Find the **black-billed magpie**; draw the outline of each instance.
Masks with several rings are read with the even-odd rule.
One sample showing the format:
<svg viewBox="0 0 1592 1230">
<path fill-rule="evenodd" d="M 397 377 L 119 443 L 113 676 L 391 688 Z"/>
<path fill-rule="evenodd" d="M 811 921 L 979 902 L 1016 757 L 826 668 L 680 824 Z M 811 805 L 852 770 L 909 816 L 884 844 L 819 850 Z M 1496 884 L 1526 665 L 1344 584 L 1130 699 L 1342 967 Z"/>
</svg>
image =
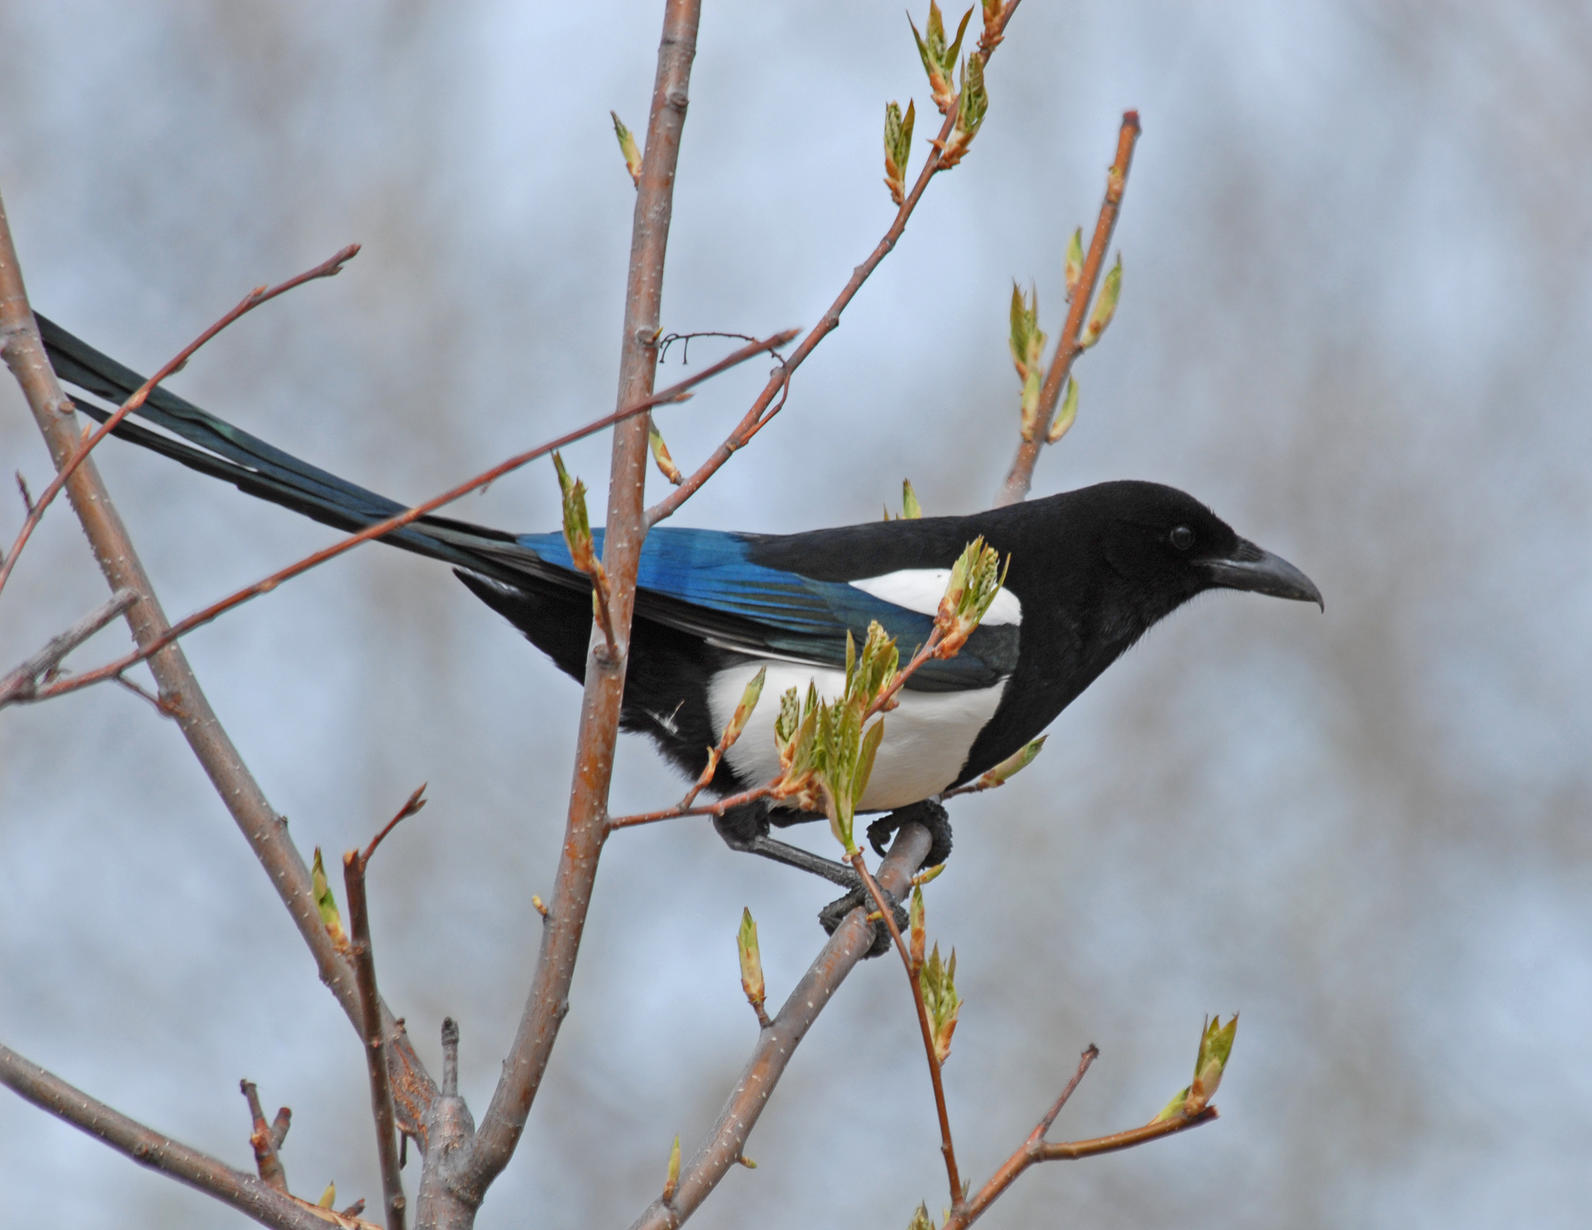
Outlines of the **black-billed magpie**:
<svg viewBox="0 0 1592 1230">
<path fill-rule="evenodd" d="M 722 795 L 764 784 L 778 773 L 772 698 L 814 680 L 821 695 L 841 691 L 848 631 L 860 641 L 875 620 L 908 652 L 926 641 L 953 562 L 977 535 L 1010 561 L 1003 589 L 959 655 L 929 663 L 912 676 L 886 721 L 886 733 L 859 809 L 937 821 L 935 862 L 949 850 L 948 832 L 938 807 L 906 811 L 984 773 L 1023 747 L 1151 626 L 1200 592 L 1223 587 L 1322 604 L 1318 587 L 1295 566 L 1243 539 L 1195 498 L 1165 485 L 1120 480 L 970 515 L 885 521 L 779 536 L 663 526 L 648 533 L 641 560 L 621 724 L 652 737 L 665 756 L 693 776 L 699 775 L 751 676 L 767 668 L 766 698 L 716 771 L 711 787 Z M 383 541 L 452 564 L 461 580 L 573 678 L 583 677 L 592 620 L 589 579 L 574 568 L 562 533 L 515 534 L 429 515 L 385 536 Z M 117 434 L 253 494 L 345 531 L 363 529 L 407 507 L 285 453 L 161 388 L 137 412 L 169 436 L 124 421 Z M 60 379 L 116 404 L 142 384 L 141 377 L 40 316 L 36 319 Z M 849 868 L 769 838 L 769 828 L 818 817 L 757 804 L 716 821 L 728 842 L 854 886 Z M 80 400 L 82 409 L 103 421 L 106 410 Z"/>
</svg>

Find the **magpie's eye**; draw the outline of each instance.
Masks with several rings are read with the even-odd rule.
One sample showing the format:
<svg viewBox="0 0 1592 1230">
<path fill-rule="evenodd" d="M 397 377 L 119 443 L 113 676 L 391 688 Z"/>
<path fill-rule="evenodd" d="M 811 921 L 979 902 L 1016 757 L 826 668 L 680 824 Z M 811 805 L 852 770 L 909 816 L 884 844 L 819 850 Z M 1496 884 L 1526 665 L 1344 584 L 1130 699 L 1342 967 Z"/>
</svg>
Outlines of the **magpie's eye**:
<svg viewBox="0 0 1592 1230">
<path fill-rule="evenodd" d="M 1170 531 L 1169 540 L 1174 549 L 1180 552 L 1187 552 L 1195 543 L 1195 533 L 1192 528 L 1186 525 L 1177 525 Z"/>
</svg>

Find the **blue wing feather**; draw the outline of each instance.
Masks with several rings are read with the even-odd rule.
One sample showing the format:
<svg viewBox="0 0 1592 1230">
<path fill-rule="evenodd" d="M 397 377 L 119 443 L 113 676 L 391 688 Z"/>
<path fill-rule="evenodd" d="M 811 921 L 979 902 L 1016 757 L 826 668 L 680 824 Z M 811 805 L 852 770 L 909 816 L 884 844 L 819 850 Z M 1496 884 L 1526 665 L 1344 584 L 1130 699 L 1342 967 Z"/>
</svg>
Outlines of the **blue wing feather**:
<svg viewBox="0 0 1592 1230">
<path fill-rule="evenodd" d="M 665 527 L 650 531 L 645 541 L 638 573 L 638 614 L 707 637 L 725 648 L 751 655 L 769 654 L 827 666 L 843 666 L 847 630 L 860 640 L 874 620 L 896 637 L 904 659 L 931 634 L 933 618 L 881 599 L 842 581 L 820 580 L 756 563 L 749 555 L 755 536 L 700 529 Z M 1010 672 L 1016 657 L 1016 628 L 980 628 L 960 655 L 928 663 L 914 675 L 910 685 L 925 690 L 955 690 L 988 686 Z M 559 568 L 573 567 L 561 532 L 519 536 L 518 544 Z M 597 548 L 601 550 L 602 530 L 593 530 Z"/>
</svg>

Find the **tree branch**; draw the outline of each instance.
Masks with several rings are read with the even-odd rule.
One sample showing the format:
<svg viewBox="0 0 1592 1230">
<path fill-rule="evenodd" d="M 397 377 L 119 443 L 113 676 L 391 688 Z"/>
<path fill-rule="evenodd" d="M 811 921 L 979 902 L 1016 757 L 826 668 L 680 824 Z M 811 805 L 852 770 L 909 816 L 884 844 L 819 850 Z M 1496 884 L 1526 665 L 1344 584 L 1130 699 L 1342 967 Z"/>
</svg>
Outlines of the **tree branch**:
<svg viewBox="0 0 1592 1230">
<path fill-rule="evenodd" d="M 1071 1142 L 1042 1142 L 1030 1137 L 996 1172 L 984 1187 L 960 1208 L 954 1211 L 941 1230 L 961 1230 L 970 1225 L 1029 1167 L 1040 1162 L 1058 1160 L 1077 1160 L 1133 1147 L 1200 1126 L 1217 1118 L 1219 1114 L 1213 1105 L 1196 1114 L 1183 1118 L 1154 1121 L 1139 1127 L 1101 1137 Z"/>
<path fill-rule="evenodd" d="M 352 1022 L 357 1017 L 357 993 L 349 964 L 330 939 L 316 909 L 309 870 L 265 796 L 222 727 L 179 648 L 169 643 L 169 625 L 134 547 L 92 460 L 82 458 L 64 488 L 88 538 L 100 567 L 114 592 L 127 588 L 139 596 L 126 615 L 135 640 L 146 653 L 165 705 L 278 893 L 316 962 L 318 972 Z M 22 389 L 58 470 L 69 464 L 78 444 L 73 405 L 59 387 L 35 327 L 3 204 L 0 200 L 0 350 Z"/>
<path fill-rule="evenodd" d="M 1107 186 L 1078 284 L 1071 296 L 1068 313 L 1041 390 L 1036 421 L 1031 433 L 1026 429 L 996 502 L 999 507 L 1022 501 L 1028 494 L 1039 452 L 1044 443 L 1073 362 L 1083 349 L 1079 339 L 1088 308 L 1094 295 L 1117 220 L 1134 149 L 1140 130 L 1138 113 L 1132 110 L 1125 112 L 1119 130 L 1117 153 L 1108 174 Z"/>
<path fill-rule="evenodd" d="M 266 1226 L 282 1230 L 326 1230 L 328 1222 L 318 1210 L 278 1190 L 259 1177 L 235 1170 L 210 1156 L 163 1135 L 95 1099 L 8 1048 L 0 1044 L 0 1081 L 30 1103 L 97 1139 L 141 1165 L 171 1177 L 212 1196 Z"/>
<path fill-rule="evenodd" d="M 643 512 L 649 449 L 648 415 L 643 412 L 616 429 L 612 455 L 603 564 L 612 584 L 612 626 L 619 653 L 609 653 L 604 640 L 595 636 L 589 653 L 566 833 L 535 970 L 518 1030 L 478 1134 L 463 1155 L 452 1185 L 462 1201 L 476 1200 L 507 1163 L 522 1132 L 568 1006 L 568 993 L 606 830 L 606 810 L 627 660 L 640 552 L 647 525 Z M 617 401 L 624 407 L 644 400 L 651 394 L 656 366 L 663 275 L 679 147 L 688 104 L 688 89 L 700 15 L 700 0 L 667 0 L 634 217 Z"/>
<path fill-rule="evenodd" d="M 761 1030 L 756 1045 L 716 1123 L 685 1166 L 671 1200 L 655 1200 L 633 1224 L 632 1230 L 675 1230 L 695 1211 L 742 1156 L 749 1136 L 800 1042 L 839 986 L 873 943 L 873 931 L 861 906 L 846 917 L 791 992 L 769 1026 Z M 901 896 L 929 849 L 930 835 L 922 825 L 910 822 L 901 827 L 876 877 L 888 892 Z"/>
<path fill-rule="evenodd" d="M 407 1205 L 399 1167 L 397 1126 L 386 1054 L 386 1040 L 371 937 L 366 890 L 367 856 L 356 850 L 344 854 L 344 869 L 349 915 L 351 951 L 361 1003 L 361 1030 L 365 1053 L 386 1220 L 386 1230 L 404 1230 Z M 407 806 L 392 823 L 410 813 Z"/>
<path fill-rule="evenodd" d="M 941 1139 L 941 1151 L 947 1174 L 950 1204 L 954 1211 L 963 1201 L 963 1193 L 943 1084 L 942 1065 L 936 1052 L 934 1035 L 917 970 L 880 883 L 868 871 L 860 849 L 850 860 L 889 932 L 908 979 L 930 1076 Z"/>
<path fill-rule="evenodd" d="M 131 589 L 122 588 L 116 591 L 109 600 L 52 638 L 40 649 L 0 679 L 0 708 L 12 698 L 26 699 L 36 694 L 41 679 L 57 668 L 66 655 L 128 609 L 138 598 Z"/>
</svg>

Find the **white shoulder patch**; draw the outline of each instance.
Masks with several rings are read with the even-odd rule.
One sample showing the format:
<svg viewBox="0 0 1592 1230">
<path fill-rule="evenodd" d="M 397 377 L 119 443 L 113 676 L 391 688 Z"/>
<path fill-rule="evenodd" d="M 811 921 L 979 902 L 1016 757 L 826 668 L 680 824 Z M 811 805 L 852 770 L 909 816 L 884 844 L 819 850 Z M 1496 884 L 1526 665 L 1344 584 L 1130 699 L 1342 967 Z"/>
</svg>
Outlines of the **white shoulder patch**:
<svg viewBox="0 0 1592 1230">
<path fill-rule="evenodd" d="M 851 586 L 882 600 L 931 617 L 936 614 L 951 576 L 951 570 L 947 568 L 933 569 L 907 569 L 849 582 Z M 1021 602 L 1009 589 L 1003 588 L 997 595 L 981 623 L 988 625 L 1019 625 L 1021 618 Z"/>
</svg>

